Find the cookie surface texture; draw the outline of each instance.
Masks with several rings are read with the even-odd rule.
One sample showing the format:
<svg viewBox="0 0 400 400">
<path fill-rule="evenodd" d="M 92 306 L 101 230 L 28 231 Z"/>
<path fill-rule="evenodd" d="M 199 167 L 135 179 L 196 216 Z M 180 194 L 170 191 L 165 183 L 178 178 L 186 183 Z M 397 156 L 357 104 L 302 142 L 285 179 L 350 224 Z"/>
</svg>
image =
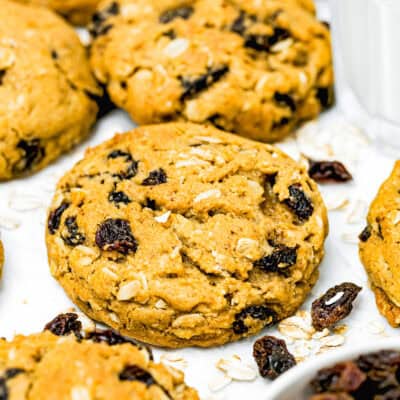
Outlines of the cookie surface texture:
<svg viewBox="0 0 400 400">
<path fill-rule="evenodd" d="M 60 180 L 49 214 L 47 232 L 48 257 L 52 273 L 76 304 L 88 315 L 136 339 L 161 346 L 178 347 L 193 345 L 205 347 L 230 342 L 255 333 L 292 313 L 300 306 L 318 277 L 317 267 L 323 256 L 323 245 L 327 230 L 326 211 L 316 185 L 302 168 L 278 149 L 200 125 L 172 123 L 138 128 L 89 150 L 81 161 Z"/>
<path fill-rule="evenodd" d="M 48 332 L 27 336 L 17 336 L 10 342 L 0 338 L 0 386 L 3 399 L 34 400 L 51 400 L 90 399 L 107 400 L 113 398 L 124 400 L 136 399 L 151 400 L 171 399 L 176 400 L 199 400 L 195 391 L 184 384 L 182 373 L 151 361 L 148 355 L 129 343 L 112 345 L 84 340 L 79 341 L 72 335 L 65 337 L 59 337 Z"/>
<path fill-rule="evenodd" d="M 107 86 L 111 99 L 120 107 L 128 111 L 135 122 L 142 124 L 175 121 L 185 121 L 210 124 L 221 129 L 262 141 L 270 142 L 282 139 L 300 123 L 315 117 L 333 102 L 333 78 L 329 31 L 326 25 L 317 21 L 309 2 L 290 0 L 255 1 L 249 0 L 199 0 L 195 1 L 171 0 L 153 1 L 139 0 L 102 1 L 90 30 L 94 39 L 91 48 L 91 63 L 96 77 Z"/>
<path fill-rule="evenodd" d="M 360 257 L 368 274 L 372 288 L 375 294 L 376 302 L 379 310 L 387 319 L 392 326 L 400 326 L 400 249 L 399 245 L 400 237 L 400 161 L 397 161 L 391 174 L 387 180 L 381 186 L 376 197 L 371 205 L 367 219 L 367 226 L 360 236 Z"/>
<path fill-rule="evenodd" d="M 91 73 L 85 51 L 75 31 L 61 18 L 45 8 L 24 5 L 2 0 L 0 10 L 0 181 L 31 173 L 44 167 L 86 137 L 96 118 L 97 105 L 93 98 L 101 93 Z"/>
</svg>

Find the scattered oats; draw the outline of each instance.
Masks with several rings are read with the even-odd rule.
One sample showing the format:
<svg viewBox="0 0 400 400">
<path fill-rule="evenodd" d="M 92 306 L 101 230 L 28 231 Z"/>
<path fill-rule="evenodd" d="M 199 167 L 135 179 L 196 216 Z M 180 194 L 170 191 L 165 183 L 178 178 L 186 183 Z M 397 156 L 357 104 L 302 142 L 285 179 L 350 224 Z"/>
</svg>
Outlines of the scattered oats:
<svg viewBox="0 0 400 400">
<path fill-rule="evenodd" d="M 91 332 L 95 330 L 96 329 L 96 325 L 94 321 L 88 317 L 83 313 L 79 311 L 74 310 L 71 312 L 73 312 L 78 315 L 78 318 L 82 325 L 82 330 L 85 332 Z"/>
<path fill-rule="evenodd" d="M 232 382 L 232 378 L 224 374 L 213 378 L 209 383 L 208 386 L 209 390 L 213 392 L 216 392 L 223 389 L 224 388 Z"/>
<path fill-rule="evenodd" d="M 166 223 L 168 221 L 171 214 L 171 211 L 168 211 L 163 214 L 153 218 L 155 219 L 155 220 L 160 223 Z"/>
<path fill-rule="evenodd" d="M 164 300 L 160 299 L 155 303 L 154 307 L 157 309 L 164 309 L 164 310 L 168 308 L 168 305 Z"/>
<path fill-rule="evenodd" d="M 182 357 L 175 354 L 171 354 L 167 353 L 160 356 L 160 362 L 164 364 L 172 367 L 181 371 L 187 368 L 188 364 L 187 360 L 186 360 Z"/>
<path fill-rule="evenodd" d="M 333 194 L 328 194 L 323 196 L 324 198 L 325 203 L 328 210 L 329 211 L 343 210 L 345 208 L 350 204 L 349 199 L 347 195 L 343 193 L 335 193 Z"/>
<path fill-rule="evenodd" d="M 306 85 L 308 82 L 308 78 L 305 72 L 301 71 L 299 73 L 299 79 L 302 85 Z"/>
<path fill-rule="evenodd" d="M 221 197 L 221 191 L 217 189 L 212 189 L 201 193 L 195 197 L 194 202 L 195 203 L 196 203 L 209 198 L 212 197 L 218 198 Z"/>
<path fill-rule="evenodd" d="M 9 199 L 8 206 L 13 210 L 22 212 L 35 210 L 41 208 L 46 207 L 46 204 L 40 199 L 35 196 L 31 195 L 25 194 L 12 193 Z"/>
<path fill-rule="evenodd" d="M 2 215 L 4 216 L 0 216 L 0 228 L 8 230 L 13 230 L 19 228 L 21 224 L 21 221 L 15 218 L 6 216 Z"/>
<path fill-rule="evenodd" d="M 147 291 L 148 289 L 148 283 L 147 278 L 144 272 L 139 272 L 137 275 L 140 281 L 141 281 L 141 285 L 143 289 Z"/>
<path fill-rule="evenodd" d="M 240 238 L 237 243 L 236 247 L 236 251 L 240 254 L 247 258 L 251 260 L 255 260 L 259 255 L 259 245 L 258 241 L 255 240 L 250 238 Z"/>
<path fill-rule="evenodd" d="M 335 334 L 320 339 L 320 343 L 321 347 L 337 347 L 343 345 L 345 341 L 345 337 L 343 335 Z"/>
<path fill-rule="evenodd" d="M 193 147 L 190 151 L 191 154 L 198 156 L 206 160 L 211 160 L 213 159 L 213 155 L 211 151 L 196 147 Z"/>
<path fill-rule="evenodd" d="M 308 346 L 303 342 L 301 342 L 293 347 L 291 350 L 291 352 L 295 358 L 300 358 L 304 359 L 308 357 L 310 354 L 310 347 Z"/>
<path fill-rule="evenodd" d="M 179 38 L 172 41 L 165 47 L 163 51 L 165 55 L 171 58 L 175 58 L 183 54 L 189 47 L 189 42 L 187 39 L 183 38 Z"/>
<path fill-rule="evenodd" d="M 210 165 L 208 162 L 195 157 L 190 158 L 185 160 L 180 160 L 175 163 L 175 167 L 178 168 L 188 167 L 193 166 L 208 166 Z"/>
<path fill-rule="evenodd" d="M 118 277 L 118 275 L 108 268 L 107 267 L 103 267 L 102 269 L 103 273 L 104 273 L 109 276 L 113 278 L 113 279 L 117 279 Z"/>
<path fill-rule="evenodd" d="M 120 319 L 119 318 L 115 313 L 112 312 L 108 314 L 110 319 L 114 322 L 116 323 L 120 323 Z"/>
<path fill-rule="evenodd" d="M 393 220 L 393 224 L 396 225 L 400 223 L 400 211 L 397 211 L 395 215 Z"/>
<path fill-rule="evenodd" d="M 77 31 L 80 40 L 83 46 L 88 46 L 91 42 L 91 37 L 88 30 L 86 29 L 84 29 L 78 28 Z"/>
<path fill-rule="evenodd" d="M 124 284 L 120 286 L 117 296 L 117 299 L 121 301 L 126 301 L 131 299 L 135 297 L 140 290 L 141 288 L 141 283 L 138 281 L 132 281 Z"/>
<path fill-rule="evenodd" d="M 193 314 L 182 315 L 178 317 L 172 322 L 172 326 L 174 327 L 189 328 L 200 325 L 200 324 L 204 323 L 204 316 L 201 314 L 197 313 L 193 313 Z"/>
<path fill-rule="evenodd" d="M 264 91 L 264 87 L 267 82 L 269 79 L 269 75 L 267 74 L 263 74 L 259 80 L 257 82 L 255 86 L 255 91 L 258 92 Z"/>
<path fill-rule="evenodd" d="M 294 339 L 298 339 L 309 340 L 315 332 L 315 330 L 308 319 L 302 318 L 298 316 L 294 316 L 285 319 L 281 321 L 278 325 L 278 329 L 280 333 L 286 336 L 290 337 Z"/>
<path fill-rule="evenodd" d="M 194 139 L 208 143 L 212 143 L 216 144 L 221 143 L 223 142 L 218 138 L 214 137 L 202 136 L 195 136 Z"/>
<path fill-rule="evenodd" d="M 293 39 L 291 38 L 290 38 L 280 41 L 271 47 L 270 50 L 274 53 L 282 52 L 282 51 L 286 50 L 291 47 L 293 43 Z"/>
<path fill-rule="evenodd" d="M 341 335 L 345 334 L 348 330 L 348 326 L 345 324 L 341 324 L 343 325 L 338 325 L 333 327 L 333 331 L 335 334 L 339 334 Z"/>
<path fill-rule="evenodd" d="M 78 265 L 82 267 L 85 267 L 91 265 L 93 260 L 91 257 L 80 257 L 77 262 Z"/>
<path fill-rule="evenodd" d="M 345 242 L 351 244 L 358 244 L 359 240 L 359 238 L 358 237 L 360 232 L 358 231 L 355 231 L 351 232 L 343 232 L 341 235 L 341 239 Z"/>
<path fill-rule="evenodd" d="M 376 335 L 380 335 L 384 333 L 385 332 L 385 328 L 383 324 L 378 321 L 374 320 L 376 321 L 370 321 L 367 326 L 369 332 Z"/>
<path fill-rule="evenodd" d="M 367 211 L 367 205 L 363 200 L 357 199 L 354 203 L 350 208 L 348 215 L 347 214 L 346 222 L 350 224 L 357 224 L 363 222 L 365 219 Z"/>
<path fill-rule="evenodd" d="M 318 340 L 327 336 L 331 334 L 330 333 L 329 329 L 325 328 L 321 331 L 319 331 L 315 332 L 312 336 L 312 339 Z"/>
<path fill-rule="evenodd" d="M 71 389 L 71 400 L 91 400 L 92 398 L 88 389 L 89 388 L 87 388 L 83 386 L 76 386 Z"/>
<path fill-rule="evenodd" d="M 222 358 L 217 361 L 216 366 L 219 370 L 223 371 L 226 375 L 234 380 L 241 381 L 251 381 L 256 379 L 257 373 L 254 367 L 250 365 L 246 364 L 241 360 L 239 356 L 234 355 L 226 359 Z"/>
</svg>

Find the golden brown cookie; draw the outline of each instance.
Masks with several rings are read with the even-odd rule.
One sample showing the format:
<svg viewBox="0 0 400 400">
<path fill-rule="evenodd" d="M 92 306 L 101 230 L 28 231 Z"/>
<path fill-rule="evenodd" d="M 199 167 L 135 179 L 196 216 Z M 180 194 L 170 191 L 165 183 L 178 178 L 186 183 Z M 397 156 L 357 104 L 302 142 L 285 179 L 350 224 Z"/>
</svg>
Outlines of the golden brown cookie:
<svg viewBox="0 0 400 400">
<path fill-rule="evenodd" d="M 181 372 L 154 362 L 149 352 L 145 349 L 135 345 L 114 332 L 108 331 L 97 331 L 90 333 L 85 337 L 81 336 L 79 322 L 74 318 L 74 314 L 63 314 L 52 321 L 45 332 L 26 336 L 16 336 L 11 342 L 0 338 L 0 392 L 3 400 L 107 400 L 111 399 L 126 400 L 136 399 L 145 400 L 199 400 L 196 391 L 186 386 Z"/>
<path fill-rule="evenodd" d="M 90 20 L 97 7 L 101 0 L 16 0 L 21 2 L 44 6 L 52 9 L 60 14 L 74 24 L 78 25 L 82 25 L 87 24 Z M 306 4 L 306 7 L 311 9 L 309 4 Z"/>
<path fill-rule="evenodd" d="M 94 39 L 91 48 L 91 63 L 96 77 L 107 86 L 111 99 L 120 107 L 126 109 L 138 124 L 172 121 L 186 121 L 211 124 L 219 128 L 262 141 L 275 141 L 283 138 L 301 122 L 315 117 L 325 108 L 331 105 L 333 98 L 333 78 L 329 31 L 307 8 L 311 3 L 292 0 L 253 1 L 243 0 L 163 0 L 157 1 L 135 0 L 102 1 L 91 28 Z"/>
<path fill-rule="evenodd" d="M 0 10 L 0 181 L 31 173 L 44 167 L 86 137 L 96 119 L 97 107 L 95 98 L 102 93 L 91 74 L 85 51 L 75 31 L 59 17 L 49 10 L 39 7 L 22 5 L 6 0 L 2 0 Z"/>
<path fill-rule="evenodd" d="M 51 271 L 75 303 L 90 316 L 144 342 L 170 347 L 217 345 L 251 335 L 293 313 L 302 303 L 317 279 L 327 228 L 326 210 L 316 185 L 308 176 L 306 171 L 278 149 L 200 125 L 172 123 L 138 128 L 125 134 L 119 135 L 86 153 L 85 158 L 61 179 L 52 203 L 48 220 L 47 243 Z"/>
<path fill-rule="evenodd" d="M 400 210 L 400 161 L 397 161 L 391 175 L 381 186 L 376 197 L 371 205 L 367 220 L 367 226 L 360 236 L 360 256 L 369 277 L 379 311 L 384 315 L 392 326 L 400 326 L 400 320 Z"/>
</svg>

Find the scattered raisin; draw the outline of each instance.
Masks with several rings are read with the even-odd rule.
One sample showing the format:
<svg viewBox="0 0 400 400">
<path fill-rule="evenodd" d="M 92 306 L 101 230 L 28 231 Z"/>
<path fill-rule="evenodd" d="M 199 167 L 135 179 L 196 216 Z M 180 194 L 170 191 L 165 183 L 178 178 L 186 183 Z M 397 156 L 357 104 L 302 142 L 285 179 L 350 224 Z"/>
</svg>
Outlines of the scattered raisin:
<svg viewBox="0 0 400 400">
<path fill-rule="evenodd" d="M 235 19 L 231 26 L 231 31 L 236 33 L 242 36 L 244 35 L 248 27 L 250 27 L 253 23 L 257 21 L 257 17 L 254 15 L 250 15 L 244 12 L 245 11 L 240 11 L 240 12 L 239 16 Z"/>
<path fill-rule="evenodd" d="M 154 384 L 156 384 L 156 382 L 150 373 L 136 365 L 128 365 L 121 371 L 119 375 L 119 379 L 122 381 L 139 381 L 143 383 L 148 387 Z"/>
<path fill-rule="evenodd" d="M 18 171 L 23 172 L 30 170 L 34 166 L 41 162 L 45 155 L 45 150 L 40 144 L 40 140 L 38 139 L 26 140 L 22 139 L 17 143 L 17 148 L 23 151 L 23 157 L 17 165 L 16 168 Z"/>
<path fill-rule="evenodd" d="M 258 34 L 244 34 L 245 41 L 244 46 L 258 51 L 269 52 L 271 47 L 280 41 L 286 39 L 290 37 L 290 33 L 286 29 L 275 27 L 272 35 Z"/>
<path fill-rule="evenodd" d="M 7 70 L 1 69 L 0 70 L 0 85 L 4 84 L 3 83 L 4 77 L 6 73 Z M 1 396 L 0 398 L 1 400 Z"/>
<path fill-rule="evenodd" d="M 160 208 L 157 205 L 156 201 L 152 199 L 148 198 L 146 198 L 144 204 L 143 202 L 142 206 L 150 209 L 154 211 L 158 210 Z"/>
<path fill-rule="evenodd" d="M 281 128 L 289 124 L 290 123 L 290 119 L 287 117 L 283 117 L 278 121 L 274 121 L 272 127 L 272 129 L 276 129 Z"/>
<path fill-rule="evenodd" d="M 289 247 L 282 245 L 278 245 L 273 251 L 270 255 L 264 257 L 254 262 L 254 266 L 259 268 L 266 272 L 284 272 L 284 270 L 293 265 L 297 262 L 297 247 Z"/>
<path fill-rule="evenodd" d="M 78 315 L 74 313 L 65 313 L 59 315 L 49 322 L 45 326 L 44 330 L 48 330 L 55 335 L 60 336 L 66 336 L 72 333 L 74 333 L 77 339 L 82 339 L 82 333 L 81 335 L 82 325 L 78 319 Z"/>
<path fill-rule="evenodd" d="M 320 331 L 333 325 L 350 314 L 352 308 L 352 304 L 361 290 L 361 287 L 349 282 L 346 282 L 331 288 L 322 296 L 313 302 L 311 311 L 312 317 L 312 323 L 314 328 Z"/>
<path fill-rule="evenodd" d="M 94 94 L 87 90 L 84 91 L 87 96 L 93 101 L 97 103 L 98 108 L 97 117 L 98 119 L 103 117 L 116 108 L 115 104 L 112 102 L 109 96 L 108 92 L 104 86 L 102 85 L 103 90 L 102 95 Z"/>
<path fill-rule="evenodd" d="M 137 249 L 138 245 L 137 241 L 133 235 L 131 229 L 129 222 L 126 220 L 109 218 L 99 225 L 97 230 L 95 239 L 97 246 L 103 250 L 111 251 L 114 250 L 125 255 L 131 252 L 135 253 Z"/>
<path fill-rule="evenodd" d="M 204 75 L 194 78 L 180 77 L 181 85 L 183 86 L 184 90 L 180 98 L 182 102 L 183 101 L 196 95 L 209 87 L 220 80 L 228 73 L 229 69 L 228 65 L 221 65 L 223 66 L 213 68 L 209 67 Z"/>
<path fill-rule="evenodd" d="M 55 234 L 55 233 L 58 229 L 60 225 L 61 219 L 63 213 L 70 205 L 71 204 L 67 202 L 63 202 L 59 207 L 54 210 L 50 212 L 48 219 L 48 229 L 51 234 Z"/>
<path fill-rule="evenodd" d="M 316 96 L 321 105 L 322 109 L 326 109 L 330 107 L 334 104 L 334 91 L 332 87 L 321 87 L 317 89 L 317 91 Z"/>
<path fill-rule="evenodd" d="M 125 158 L 126 161 L 132 161 L 133 159 L 131 154 L 125 151 L 117 149 L 118 150 L 114 150 L 108 154 L 107 158 L 109 159 L 113 159 L 120 158 L 120 157 Z"/>
<path fill-rule="evenodd" d="M 120 203 L 127 204 L 131 203 L 131 200 L 124 192 L 120 191 L 113 191 L 109 193 L 108 200 L 117 204 Z"/>
<path fill-rule="evenodd" d="M 352 176 L 341 162 L 337 161 L 319 161 L 309 160 L 309 171 L 308 169 L 309 176 L 317 182 L 321 183 L 336 182 L 346 182 L 352 180 Z"/>
<path fill-rule="evenodd" d="M 142 183 L 143 186 L 150 186 L 162 184 L 167 182 L 167 175 L 163 168 L 159 168 L 161 169 L 155 170 L 150 172 L 148 177 L 143 180 Z"/>
<path fill-rule="evenodd" d="M 190 18 L 194 11 L 194 8 L 190 6 L 184 6 L 186 7 L 181 7 L 165 11 L 165 12 L 160 15 L 159 20 L 160 23 L 165 24 L 170 22 L 177 18 L 181 18 L 186 20 Z"/>
<path fill-rule="evenodd" d="M 279 105 L 285 107 L 289 107 L 292 112 L 296 111 L 297 106 L 295 101 L 292 96 L 286 93 L 275 92 L 274 97 L 275 102 Z"/>
<path fill-rule="evenodd" d="M 364 229 L 360 234 L 359 237 L 360 241 L 365 242 L 369 239 L 372 233 L 372 229 L 370 225 L 367 225 Z"/>
<path fill-rule="evenodd" d="M 253 355 L 257 364 L 261 376 L 271 379 L 274 379 L 297 364 L 292 354 L 288 350 L 285 341 L 272 336 L 265 336 L 255 341 L 253 348 Z"/>
<path fill-rule="evenodd" d="M 4 377 L 6 380 L 11 379 L 15 377 L 20 374 L 25 372 L 25 370 L 21 368 L 8 368 L 4 373 Z"/>
<path fill-rule="evenodd" d="M 54 60 L 57 60 L 59 57 L 58 52 L 56 50 L 52 49 L 50 53 L 51 54 L 51 58 Z"/>
<path fill-rule="evenodd" d="M 70 216 L 66 218 L 64 223 L 68 233 L 67 235 L 61 235 L 62 238 L 65 243 L 70 246 L 74 247 L 83 244 L 85 241 L 85 235 L 80 232 L 79 233 L 79 228 L 76 221 L 76 216 Z"/>
<path fill-rule="evenodd" d="M 289 198 L 284 200 L 284 204 L 286 204 L 296 215 L 300 220 L 304 221 L 308 220 L 313 213 L 314 209 L 313 205 L 310 199 L 304 192 L 300 184 L 294 184 L 289 187 Z"/>
<path fill-rule="evenodd" d="M 275 321 L 275 312 L 269 308 L 265 306 L 259 305 L 251 306 L 244 309 L 235 315 L 235 320 L 232 326 L 234 333 L 239 334 L 243 334 L 248 332 L 248 328 L 245 322 L 246 318 L 250 317 L 254 319 L 265 321 L 265 326 L 272 325 Z"/>
<path fill-rule="evenodd" d="M 108 18 L 119 13 L 119 4 L 114 1 L 107 8 L 97 12 L 93 14 L 91 23 L 89 27 L 89 31 L 93 38 L 106 34 L 113 26 L 110 24 L 105 24 Z"/>
<path fill-rule="evenodd" d="M 339 363 L 334 366 L 320 370 L 315 378 L 311 382 L 311 386 L 316 393 L 331 392 L 352 392 L 357 390 L 366 379 L 366 375 L 358 367 L 354 362 L 349 361 L 347 362 Z"/>
</svg>

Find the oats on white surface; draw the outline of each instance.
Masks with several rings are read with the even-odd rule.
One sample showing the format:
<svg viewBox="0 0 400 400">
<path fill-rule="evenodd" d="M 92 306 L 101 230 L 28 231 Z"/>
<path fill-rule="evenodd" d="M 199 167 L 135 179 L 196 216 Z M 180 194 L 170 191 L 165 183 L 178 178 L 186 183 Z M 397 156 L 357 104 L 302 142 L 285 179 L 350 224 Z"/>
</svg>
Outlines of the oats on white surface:
<svg viewBox="0 0 400 400">
<path fill-rule="evenodd" d="M 312 325 L 311 316 L 309 312 L 304 310 L 299 310 L 295 316 L 290 317 L 283 320 L 278 324 L 278 328 L 279 332 L 285 336 L 289 337 L 293 339 L 304 340 L 309 340 L 315 332 L 315 330 Z"/>
<path fill-rule="evenodd" d="M 345 242 L 351 244 L 358 244 L 359 242 L 359 237 L 360 231 L 346 231 L 341 234 L 341 239 Z"/>
<path fill-rule="evenodd" d="M 21 224 L 21 221 L 18 219 L 13 217 L 2 215 L 0 215 L 0 228 L 8 230 L 13 230 L 19 228 Z"/>
<path fill-rule="evenodd" d="M 257 378 L 257 373 L 256 369 L 252 366 L 243 362 L 239 356 L 235 355 L 227 358 L 222 358 L 217 361 L 216 366 L 219 370 L 223 371 L 226 375 L 234 380 L 241 381 L 251 381 Z"/>
<path fill-rule="evenodd" d="M 349 212 L 346 219 L 346 222 L 350 224 L 358 224 L 364 222 L 366 217 L 367 211 L 367 207 L 368 207 L 366 202 L 360 199 L 357 199 L 350 207 Z"/>
<path fill-rule="evenodd" d="M 312 339 L 319 340 L 330 335 L 330 333 L 329 329 L 325 328 L 321 331 L 319 331 L 315 332 L 312 336 Z"/>
<path fill-rule="evenodd" d="M 383 324 L 379 321 L 375 320 L 373 321 L 369 321 L 367 325 L 367 328 L 369 332 L 375 335 L 380 335 L 384 333 L 385 332 L 385 328 Z"/>
<path fill-rule="evenodd" d="M 160 360 L 161 363 L 168 365 L 172 367 L 181 371 L 182 371 L 187 368 L 188 364 L 188 362 L 181 356 L 171 353 L 166 353 L 161 355 Z"/>
<path fill-rule="evenodd" d="M 343 345 L 345 342 L 345 338 L 343 335 L 335 334 L 320 339 L 319 342 L 322 348 L 323 347 L 337 347 Z"/>
<path fill-rule="evenodd" d="M 225 374 L 220 374 L 212 379 L 208 384 L 208 387 L 210 391 L 215 392 L 222 390 L 224 388 L 232 382 L 232 378 L 228 376 Z"/>
<path fill-rule="evenodd" d="M 329 211 L 333 211 L 342 210 L 346 208 L 350 203 L 350 201 L 348 195 L 344 193 L 340 193 L 334 192 L 336 193 L 327 193 L 323 195 L 323 198 L 325 203 L 328 210 Z"/>
<path fill-rule="evenodd" d="M 32 211 L 41 208 L 46 207 L 45 202 L 41 199 L 33 195 L 14 192 L 9 195 L 8 205 L 10 209 L 21 212 Z"/>
</svg>

